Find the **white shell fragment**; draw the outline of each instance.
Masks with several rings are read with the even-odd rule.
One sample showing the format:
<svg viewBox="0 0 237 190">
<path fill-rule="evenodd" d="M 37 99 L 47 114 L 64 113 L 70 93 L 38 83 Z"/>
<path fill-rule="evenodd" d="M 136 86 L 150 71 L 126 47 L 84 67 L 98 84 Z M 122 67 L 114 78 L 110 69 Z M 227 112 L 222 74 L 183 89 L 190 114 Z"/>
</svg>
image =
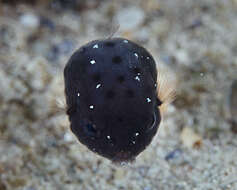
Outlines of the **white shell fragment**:
<svg viewBox="0 0 237 190">
<path fill-rule="evenodd" d="M 188 127 L 184 127 L 181 133 L 180 138 L 184 146 L 191 148 L 196 147 L 200 147 L 202 144 L 202 137 L 198 134 L 193 131 L 192 128 Z"/>
</svg>

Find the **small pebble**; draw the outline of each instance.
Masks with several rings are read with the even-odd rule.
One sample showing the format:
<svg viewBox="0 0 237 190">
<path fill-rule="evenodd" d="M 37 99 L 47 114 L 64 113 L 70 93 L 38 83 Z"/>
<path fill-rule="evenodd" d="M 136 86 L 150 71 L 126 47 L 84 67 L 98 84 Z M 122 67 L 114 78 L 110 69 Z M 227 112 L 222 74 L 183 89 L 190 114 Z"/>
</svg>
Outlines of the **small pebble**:
<svg viewBox="0 0 237 190">
<path fill-rule="evenodd" d="M 232 83 L 229 94 L 228 99 L 229 104 L 228 107 L 229 105 L 229 109 L 231 116 L 231 130 L 235 133 L 237 133 L 237 80 L 234 80 Z"/>
<path fill-rule="evenodd" d="M 182 151 L 179 149 L 175 149 L 175 150 L 170 152 L 165 156 L 165 160 L 167 161 L 178 157 L 182 154 Z"/>
<path fill-rule="evenodd" d="M 39 26 L 40 22 L 39 18 L 35 15 L 31 13 L 27 13 L 23 14 L 20 18 L 20 21 L 22 24 L 23 25 L 26 27 L 28 27 L 34 29 L 35 29 Z"/>
<path fill-rule="evenodd" d="M 129 30 L 133 29 L 142 23 L 145 18 L 145 14 L 144 14 L 143 10 L 142 10 L 137 7 L 127 7 L 129 8 L 125 8 L 119 11 L 116 17 L 117 17 L 118 21 L 120 24 L 120 30 L 123 31 Z"/>
</svg>

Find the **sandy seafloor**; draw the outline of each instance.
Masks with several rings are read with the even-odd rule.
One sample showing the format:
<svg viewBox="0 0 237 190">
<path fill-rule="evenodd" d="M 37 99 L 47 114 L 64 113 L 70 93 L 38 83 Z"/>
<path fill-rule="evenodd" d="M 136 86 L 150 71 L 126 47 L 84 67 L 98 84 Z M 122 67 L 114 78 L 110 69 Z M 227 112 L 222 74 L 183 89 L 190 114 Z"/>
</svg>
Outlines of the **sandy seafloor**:
<svg viewBox="0 0 237 190">
<path fill-rule="evenodd" d="M 237 0 L 216 1 L 206 0 L 193 1 L 183 0 L 157 0 L 135 1 L 123 0 L 114 2 L 108 0 L 99 2 L 90 1 L 73 10 L 69 8 L 62 8 L 56 5 L 49 10 L 40 4 L 36 6 L 22 5 L 11 6 L 4 4 L 0 4 L 0 190 L 144 190 L 219 190 L 237 190 L 237 142 L 236 125 L 230 123 L 230 118 L 234 118 L 236 107 L 236 96 L 230 97 L 231 91 L 230 86 L 237 77 Z M 138 156 L 135 163 L 119 167 L 114 165 L 109 161 L 91 152 L 81 145 L 70 131 L 68 119 L 63 109 L 58 108 L 59 102 L 64 99 L 63 69 L 72 52 L 83 44 L 91 40 L 108 37 L 119 23 L 121 28 L 114 36 L 127 38 L 144 46 L 152 53 L 158 65 L 169 71 L 171 78 L 177 77 L 177 99 L 168 108 L 158 132 L 150 146 Z M 231 93 L 236 95 L 237 90 L 235 86 Z"/>
</svg>

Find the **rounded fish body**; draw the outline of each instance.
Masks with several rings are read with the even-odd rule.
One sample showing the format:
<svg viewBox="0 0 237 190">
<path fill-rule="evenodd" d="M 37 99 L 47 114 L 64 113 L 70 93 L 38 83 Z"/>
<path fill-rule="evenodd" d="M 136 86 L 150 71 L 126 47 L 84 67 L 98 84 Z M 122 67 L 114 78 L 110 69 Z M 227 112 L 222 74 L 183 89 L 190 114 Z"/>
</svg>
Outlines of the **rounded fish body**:
<svg viewBox="0 0 237 190">
<path fill-rule="evenodd" d="M 96 40 L 91 42 L 78 49 L 71 57 L 65 67 L 64 72 L 66 102 L 67 104 L 67 113 L 69 117 L 71 129 L 81 143 L 85 145 L 94 152 L 115 162 L 131 161 L 149 145 L 157 131 L 161 118 L 158 106 L 162 105 L 157 95 L 157 75 L 156 64 L 150 53 L 144 48 L 131 41 L 121 38 L 108 38 L 110 39 Z"/>
</svg>

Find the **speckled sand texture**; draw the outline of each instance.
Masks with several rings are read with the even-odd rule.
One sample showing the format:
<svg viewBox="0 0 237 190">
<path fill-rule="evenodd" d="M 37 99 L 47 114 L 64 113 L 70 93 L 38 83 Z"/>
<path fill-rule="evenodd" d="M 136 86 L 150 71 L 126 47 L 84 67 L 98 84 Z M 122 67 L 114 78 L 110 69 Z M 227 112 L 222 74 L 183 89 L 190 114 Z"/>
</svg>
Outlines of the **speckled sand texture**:
<svg viewBox="0 0 237 190">
<path fill-rule="evenodd" d="M 230 95 L 237 93 L 236 85 L 231 85 L 237 78 L 237 0 L 218 1 L 210 0 L 191 1 L 183 0 L 160 0 L 132 1 L 128 0 L 114 1 L 105 0 L 98 4 L 91 0 L 87 5 L 72 10 L 70 5 L 65 9 L 55 4 L 49 8 L 48 2 L 42 0 L 43 4 L 31 5 L 24 5 L 20 4 L 13 6 L 0 3 L 0 190 L 164 190 L 237 190 L 237 127 L 234 121 L 236 110 L 236 97 Z M 130 165 L 116 166 L 109 161 L 89 151 L 79 143 L 69 128 L 69 123 L 63 107 L 64 97 L 63 69 L 71 54 L 81 45 L 95 39 L 109 37 L 120 23 L 120 29 L 114 36 L 128 38 L 146 47 L 156 59 L 158 66 L 169 73 L 167 79 L 177 78 L 177 99 L 167 109 L 158 133 L 150 146 L 141 154 L 137 158 L 136 162 Z"/>
</svg>

